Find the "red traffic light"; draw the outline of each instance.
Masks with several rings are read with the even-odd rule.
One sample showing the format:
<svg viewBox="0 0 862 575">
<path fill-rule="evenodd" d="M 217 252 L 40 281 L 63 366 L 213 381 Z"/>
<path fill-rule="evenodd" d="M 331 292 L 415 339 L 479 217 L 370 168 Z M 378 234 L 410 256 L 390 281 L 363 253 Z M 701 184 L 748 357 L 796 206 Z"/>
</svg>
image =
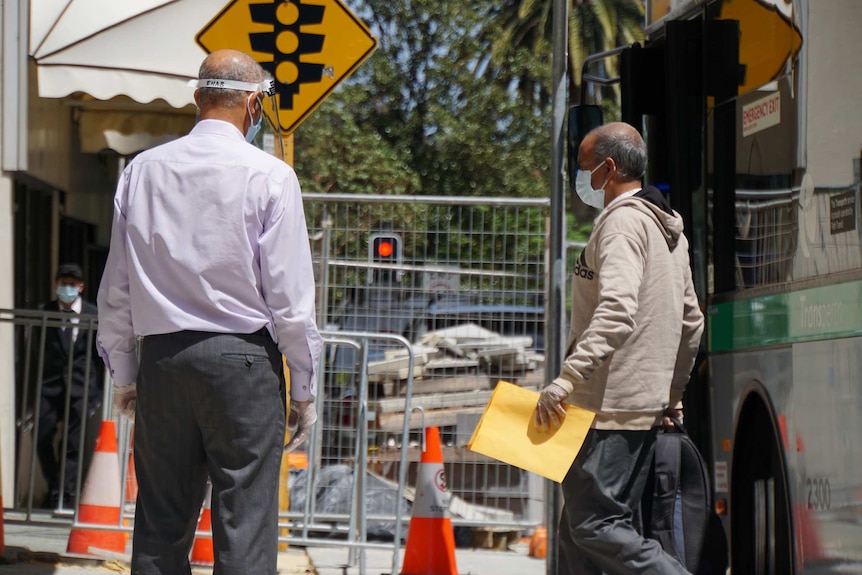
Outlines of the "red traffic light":
<svg viewBox="0 0 862 575">
<path fill-rule="evenodd" d="M 393 246 L 391 242 L 386 240 L 381 240 L 377 245 L 377 255 L 381 257 L 388 258 L 393 254 Z"/>
<path fill-rule="evenodd" d="M 402 238 L 398 234 L 391 232 L 383 232 L 370 235 L 368 246 L 368 259 L 370 263 L 379 264 L 378 268 L 368 270 L 368 284 L 381 283 L 392 283 L 400 280 L 401 272 L 393 270 L 390 267 L 402 264 Z"/>
</svg>

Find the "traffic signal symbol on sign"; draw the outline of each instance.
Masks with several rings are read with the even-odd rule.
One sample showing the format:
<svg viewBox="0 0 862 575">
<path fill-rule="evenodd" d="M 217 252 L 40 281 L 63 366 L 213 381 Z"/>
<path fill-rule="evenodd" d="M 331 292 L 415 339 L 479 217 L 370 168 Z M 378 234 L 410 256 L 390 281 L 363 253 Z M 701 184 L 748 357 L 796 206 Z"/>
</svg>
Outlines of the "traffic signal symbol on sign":
<svg viewBox="0 0 862 575">
<path fill-rule="evenodd" d="M 298 94 L 302 83 L 319 83 L 323 77 L 324 64 L 299 61 L 301 56 L 321 53 L 324 43 L 325 35 L 302 33 L 301 26 L 322 24 L 325 11 L 325 6 L 310 5 L 296 2 L 284 2 L 277 6 L 273 4 L 253 4 L 249 6 L 253 22 L 274 25 L 273 32 L 258 32 L 249 34 L 253 51 L 273 54 L 273 62 L 261 62 L 262 67 L 277 79 L 278 109 L 293 110 L 294 96 Z"/>
<path fill-rule="evenodd" d="M 339 0 L 231 0 L 196 36 L 197 43 L 207 52 L 229 48 L 243 51 L 252 55 L 276 80 L 278 118 L 272 117 L 273 111 L 265 106 L 265 112 L 273 125 L 281 125 L 283 136 L 292 133 L 325 99 L 339 84 L 353 73 L 376 49 L 378 42 L 365 25 Z"/>
</svg>

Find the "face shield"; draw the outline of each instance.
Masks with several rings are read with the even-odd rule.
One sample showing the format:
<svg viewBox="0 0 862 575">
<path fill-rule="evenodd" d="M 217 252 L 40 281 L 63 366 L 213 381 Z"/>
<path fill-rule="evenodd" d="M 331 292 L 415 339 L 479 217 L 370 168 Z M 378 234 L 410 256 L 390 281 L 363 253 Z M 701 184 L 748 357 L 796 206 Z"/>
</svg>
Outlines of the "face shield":
<svg viewBox="0 0 862 575">
<path fill-rule="evenodd" d="M 262 101 L 261 106 L 261 112 L 267 119 L 267 123 L 273 132 L 275 148 L 279 150 L 279 157 L 285 161 L 281 124 L 277 108 L 275 82 L 271 79 L 266 79 L 258 83 L 219 79 L 195 79 L 188 82 L 188 87 L 195 88 L 224 89 L 254 93 L 261 92 L 261 97 L 269 100 L 273 112 L 269 115 L 264 113 Z"/>
</svg>

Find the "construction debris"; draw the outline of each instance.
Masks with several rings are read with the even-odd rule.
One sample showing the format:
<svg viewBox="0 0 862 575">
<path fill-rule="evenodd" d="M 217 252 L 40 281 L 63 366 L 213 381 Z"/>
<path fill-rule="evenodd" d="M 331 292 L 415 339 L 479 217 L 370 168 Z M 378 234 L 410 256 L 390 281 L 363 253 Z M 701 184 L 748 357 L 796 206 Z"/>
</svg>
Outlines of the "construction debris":
<svg viewBox="0 0 862 575">
<path fill-rule="evenodd" d="M 532 338 L 524 336 L 505 336 L 470 323 L 460 325 L 427 333 L 413 348 L 413 383 L 411 408 L 421 407 L 425 417 L 415 412 L 410 416 L 409 427 L 414 430 L 423 426 L 450 426 L 456 424 L 459 414 L 480 414 L 486 406 L 496 382 L 502 379 L 527 387 L 540 387 L 543 383 L 544 356 L 530 349 Z M 383 359 L 368 363 L 369 382 L 381 384 L 383 398 L 370 403 L 369 410 L 374 416 L 374 426 L 377 430 L 396 432 L 403 428 L 404 400 L 400 396 L 405 395 L 410 373 L 409 351 L 402 349 L 388 351 Z"/>
</svg>

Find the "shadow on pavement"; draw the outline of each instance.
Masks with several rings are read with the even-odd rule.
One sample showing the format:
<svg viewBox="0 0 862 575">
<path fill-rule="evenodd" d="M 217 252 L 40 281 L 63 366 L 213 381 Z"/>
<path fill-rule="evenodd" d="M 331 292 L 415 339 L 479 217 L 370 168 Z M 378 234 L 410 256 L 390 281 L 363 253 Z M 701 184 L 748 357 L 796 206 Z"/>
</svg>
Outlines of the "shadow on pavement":
<svg viewBox="0 0 862 575">
<path fill-rule="evenodd" d="M 75 573 L 83 575 L 91 573 L 130 573 L 128 565 L 116 560 L 107 561 L 91 559 L 63 557 L 55 553 L 45 552 L 35 552 L 25 548 L 7 546 L 4 555 L 0 557 L 0 574 L 31 575 L 62 575 Z"/>
</svg>

